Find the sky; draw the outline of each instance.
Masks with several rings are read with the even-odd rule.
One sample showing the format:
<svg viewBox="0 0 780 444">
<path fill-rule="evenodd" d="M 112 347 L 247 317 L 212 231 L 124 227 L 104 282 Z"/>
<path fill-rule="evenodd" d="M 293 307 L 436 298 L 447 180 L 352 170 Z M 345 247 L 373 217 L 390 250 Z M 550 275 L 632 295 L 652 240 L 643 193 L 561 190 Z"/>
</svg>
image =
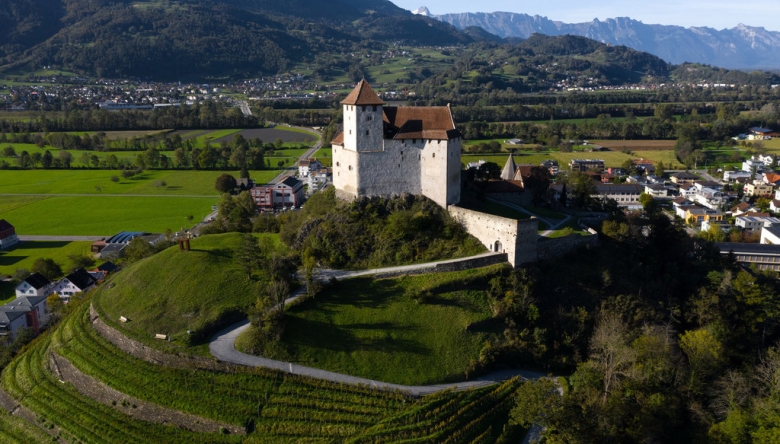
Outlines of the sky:
<svg viewBox="0 0 780 444">
<path fill-rule="evenodd" d="M 695 26 L 705 26 L 717 29 L 732 28 L 741 23 L 749 26 L 762 27 L 774 31 L 780 30 L 780 3 L 776 0 L 746 0 L 740 1 L 708 0 L 653 0 L 649 1 L 615 0 L 602 0 L 591 2 L 572 0 L 525 1 L 517 0 L 484 0 L 477 2 L 473 0 L 390 0 L 403 9 L 413 10 L 424 5 L 434 14 L 465 12 L 488 12 L 503 11 L 545 16 L 551 20 L 575 23 L 592 21 L 595 17 L 601 20 L 618 17 L 629 17 L 647 24 L 677 25 L 686 27 Z"/>
</svg>

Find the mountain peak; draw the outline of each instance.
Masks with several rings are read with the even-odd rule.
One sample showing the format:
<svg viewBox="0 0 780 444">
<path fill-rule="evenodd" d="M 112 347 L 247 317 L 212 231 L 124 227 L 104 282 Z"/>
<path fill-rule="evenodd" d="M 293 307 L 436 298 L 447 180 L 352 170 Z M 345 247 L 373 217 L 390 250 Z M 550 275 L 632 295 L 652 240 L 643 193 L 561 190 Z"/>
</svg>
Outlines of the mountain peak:
<svg viewBox="0 0 780 444">
<path fill-rule="evenodd" d="M 412 14 L 424 16 L 428 17 L 432 17 L 433 16 L 427 7 L 423 6 L 420 7 L 412 11 Z"/>
</svg>

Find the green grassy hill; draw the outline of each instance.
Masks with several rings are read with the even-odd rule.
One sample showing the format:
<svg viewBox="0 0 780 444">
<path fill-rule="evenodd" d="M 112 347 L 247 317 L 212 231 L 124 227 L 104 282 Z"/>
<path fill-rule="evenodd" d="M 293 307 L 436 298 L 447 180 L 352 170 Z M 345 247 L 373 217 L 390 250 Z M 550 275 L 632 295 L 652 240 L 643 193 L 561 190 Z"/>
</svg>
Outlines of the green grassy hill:
<svg viewBox="0 0 780 444">
<path fill-rule="evenodd" d="M 255 342 L 252 329 L 240 337 L 237 343 L 239 349 L 258 351 L 266 356 L 342 373 L 390 382 L 411 385 L 440 383 L 463 380 L 471 360 L 476 360 L 485 341 L 497 334 L 487 321 L 492 315 L 484 290 L 491 278 L 499 274 L 503 266 L 498 265 L 479 269 L 386 279 L 360 278 L 339 282 L 315 298 L 288 310 L 285 319 L 285 332 L 280 343 L 265 347 Z M 416 302 L 422 294 L 425 302 Z"/>
<path fill-rule="evenodd" d="M 239 319 L 244 311 L 256 301 L 256 290 L 235 258 L 234 253 L 241 241 L 241 234 L 229 233 L 198 238 L 191 241 L 192 251 L 180 252 L 177 246 L 131 265 L 101 287 L 96 295 L 95 302 L 104 315 L 104 319 L 130 336 L 146 343 L 153 342 L 155 333 L 169 335 L 172 341 L 167 345 L 174 349 L 196 344 L 230 321 Z M 130 319 L 127 323 L 118 323 L 120 316 Z M 187 330 L 191 330 L 194 334 L 188 335 Z M 276 239 L 275 235 L 264 235 Z"/>
</svg>

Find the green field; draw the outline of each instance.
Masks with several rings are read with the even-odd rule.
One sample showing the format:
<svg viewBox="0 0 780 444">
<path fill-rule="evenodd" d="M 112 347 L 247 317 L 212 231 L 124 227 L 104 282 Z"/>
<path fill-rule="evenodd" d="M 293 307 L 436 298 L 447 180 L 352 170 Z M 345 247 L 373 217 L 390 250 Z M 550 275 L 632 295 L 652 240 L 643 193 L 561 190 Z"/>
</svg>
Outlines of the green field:
<svg viewBox="0 0 780 444">
<path fill-rule="evenodd" d="M 491 318 L 491 313 L 483 289 L 490 278 L 498 273 L 502 266 L 494 266 L 475 270 L 388 279 L 358 278 L 339 282 L 315 298 L 287 311 L 282 347 L 273 349 L 273 357 L 300 364 L 383 381 L 414 385 L 463 380 L 470 359 L 476 359 L 483 344 L 493 334 L 485 329 L 469 332 L 466 327 Z M 431 300 L 425 303 L 415 302 L 409 294 L 416 291 L 431 291 Z M 239 338 L 239 347 L 250 348 L 251 334 Z"/>
<path fill-rule="evenodd" d="M 121 231 L 143 231 L 160 233 L 167 229 L 177 231 L 183 227 L 189 228 L 199 222 L 212 211 L 211 206 L 217 203 L 217 197 L 183 197 L 179 198 L 159 197 L 91 196 L 52 196 L 41 199 L 37 196 L 30 196 L 27 204 L 5 212 L 0 212 L 0 218 L 5 219 L 14 225 L 18 234 L 27 235 L 71 235 L 108 236 Z M 193 220 L 187 219 L 191 215 Z"/>
<path fill-rule="evenodd" d="M 105 194 L 195 196 L 219 196 L 214 187 L 216 179 L 224 171 L 158 170 L 148 170 L 129 179 L 122 178 L 120 171 L 106 170 L 9 170 L 0 172 L 0 195 L 17 194 L 85 194 L 96 195 Z M 279 171 L 271 170 L 250 171 L 250 176 L 258 183 L 265 183 L 277 175 Z M 156 181 L 166 181 L 166 186 L 157 186 Z M 228 173 L 238 177 L 239 171 L 228 171 Z M 111 181 L 112 175 L 119 178 L 118 182 Z"/>
<path fill-rule="evenodd" d="M 328 147 L 329 148 L 322 148 L 316 151 L 314 157 L 319 160 L 322 165 L 326 167 L 332 167 L 332 148 Z"/>
</svg>

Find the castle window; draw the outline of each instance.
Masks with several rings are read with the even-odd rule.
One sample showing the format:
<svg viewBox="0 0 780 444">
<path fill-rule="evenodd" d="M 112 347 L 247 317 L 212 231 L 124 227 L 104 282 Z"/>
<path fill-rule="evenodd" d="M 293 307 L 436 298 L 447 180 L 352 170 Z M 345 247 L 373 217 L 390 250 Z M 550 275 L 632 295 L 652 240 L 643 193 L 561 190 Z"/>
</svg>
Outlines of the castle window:
<svg viewBox="0 0 780 444">
<path fill-rule="evenodd" d="M 340 162 L 338 162 L 337 161 L 336 166 L 340 166 Z"/>
<path fill-rule="evenodd" d="M 366 110 L 366 106 L 363 106 L 362 105 L 361 110 L 365 112 Z"/>
<path fill-rule="evenodd" d="M 369 135 L 369 130 L 366 130 L 366 135 Z"/>
<path fill-rule="evenodd" d="M 352 133 L 351 128 L 349 131 L 350 136 Z"/>
<path fill-rule="evenodd" d="M 373 115 L 368 115 L 366 119 L 368 121 L 372 121 L 373 119 Z"/>
<path fill-rule="evenodd" d="M 400 153 L 403 157 L 403 151 L 400 151 Z"/>
<path fill-rule="evenodd" d="M 413 139 L 412 143 L 415 144 L 416 144 L 416 139 Z"/>
<path fill-rule="evenodd" d="M 435 158 L 435 153 L 434 154 L 433 152 L 432 157 Z"/>
<path fill-rule="evenodd" d="M 373 111 L 377 111 L 377 107 L 375 104 L 373 107 Z"/>
<path fill-rule="evenodd" d="M 352 166 L 351 165 L 347 168 L 351 171 L 352 170 Z"/>
</svg>

